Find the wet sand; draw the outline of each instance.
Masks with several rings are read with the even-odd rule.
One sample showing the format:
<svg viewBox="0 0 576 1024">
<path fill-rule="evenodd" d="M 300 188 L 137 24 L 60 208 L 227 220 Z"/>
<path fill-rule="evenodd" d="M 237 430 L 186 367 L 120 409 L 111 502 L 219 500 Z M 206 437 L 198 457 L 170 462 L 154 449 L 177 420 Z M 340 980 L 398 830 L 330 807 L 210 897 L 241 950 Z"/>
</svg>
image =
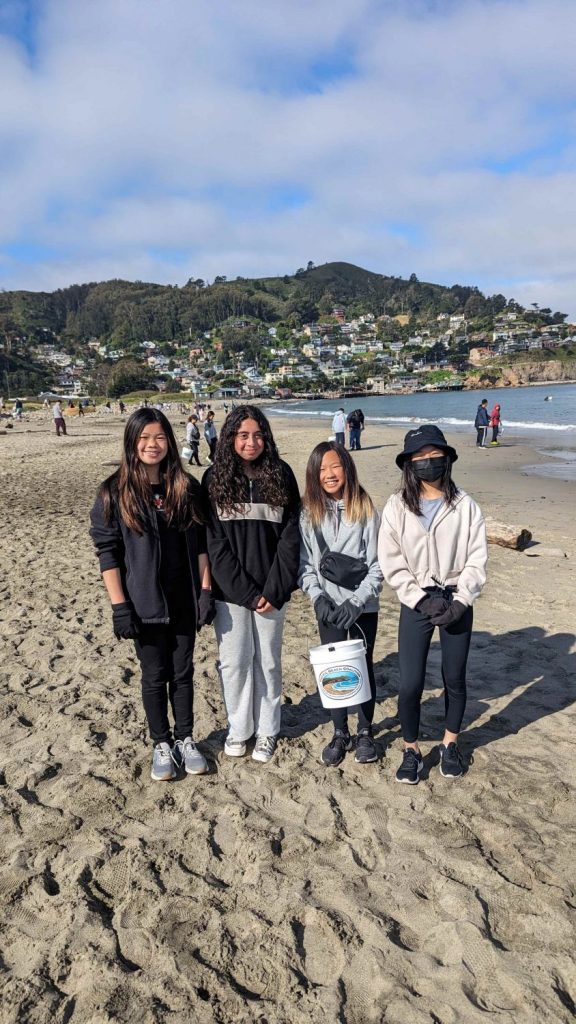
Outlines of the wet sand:
<svg viewBox="0 0 576 1024">
<path fill-rule="evenodd" d="M 3 837 L 0 867 L 2 1023 L 198 1022 L 447 1024 L 565 1022 L 573 1020 L 576 1001 L 574 942 L 574 740 L 576 683 L 574 629 L 575 559 L 574 484 L 524 475 L 520 467 L 546 459 L 518 441 L 483 453 L 455 436 L 460 453 L 454 476 L 496 518 L 530 528 L 538 544 L 524 554 L 490 546 L 489 582 L 475 610 L 476 625 L 469 665 L 469 699 L 461 745 L 472 765 L 465 779 L 455 785 L 439 776 L 436 753 L 443 715 L 438 643 L 433 643 L 422 716 L 425 771 L 417 788 L 393 783 L 401 748 L 397 715 L 396 598 L 384 590 L 376 651 L 378 764 L 361 767 L 350 754 L 340 768 L 328 772 L 318 760 L 331 729 L 316 692 L 307 652 L 318 639 L 310 606 L 300 593 L 291 600 L 285 633 L 283 730 L 277 754 L 270 766 L 223 757 L 225 716 L 218 682 L 213 631 L 203 630 L 197 641 L 195 734 L 211 764 L 211 774 L 166 784 L 153 783 L 133 645 L 116 642 L 86 523 L 97 485 L 118 458 L 123 425 L 119 417 L 86 417 L 58 440 L 40 416 L 0 437 L 2 659 L 0 663 L 2 761 L 0 779 Z M 368 427 L 356 460 L 362 481 L 380 507 L 398 481 L 394 459 L 403 430 Z M 308 451 L 328 434 L 324 423 L 275 419 L 278 446 L 302 482 Z M 184 417 L 172 417 L 182 439 Z"/>
</svg>

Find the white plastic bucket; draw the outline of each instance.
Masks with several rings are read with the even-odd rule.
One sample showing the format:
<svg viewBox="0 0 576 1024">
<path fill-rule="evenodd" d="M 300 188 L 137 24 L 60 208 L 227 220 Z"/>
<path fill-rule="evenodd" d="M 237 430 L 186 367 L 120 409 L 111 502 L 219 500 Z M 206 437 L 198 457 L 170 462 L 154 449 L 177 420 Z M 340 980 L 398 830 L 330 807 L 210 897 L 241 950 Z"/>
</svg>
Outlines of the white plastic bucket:
<svg viewBox="0 0 576 1024">
<path fill-rule="evenodd" d="M 193 453 L 191 448 L 184 446 L 181 451 L 181 458 L 184 459 L 189 460 L 192 456 Z"/>
<path fill-rule="evenodd" d="M 309 653 L 323 707 L 330 709 L 334 708 L 356 706 L 370 699 L 371 693 L 366 661 L 366 648 L 363 639 L 359 638 L 320 645 L 312 648 Z"/>
</svg>

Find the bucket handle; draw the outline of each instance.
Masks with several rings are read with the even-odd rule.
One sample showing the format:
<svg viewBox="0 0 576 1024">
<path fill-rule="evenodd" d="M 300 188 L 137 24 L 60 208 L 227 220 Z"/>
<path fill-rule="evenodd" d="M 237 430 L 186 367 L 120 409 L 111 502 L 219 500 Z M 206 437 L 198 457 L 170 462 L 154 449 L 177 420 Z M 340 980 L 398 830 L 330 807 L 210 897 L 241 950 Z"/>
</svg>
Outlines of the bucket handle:
<svg viewBox="0 0 576 1024">
<path fill-rule="evenodd" d="M 366 654 L 367 650 L 367 640 L 364 632 L 357 622 L 353 624 L 359 631 L 361 633 L 364 644 L 364 651 Z M 329 646 L 329 650 L 334 650 L 334 648 Z"/>
</svg>

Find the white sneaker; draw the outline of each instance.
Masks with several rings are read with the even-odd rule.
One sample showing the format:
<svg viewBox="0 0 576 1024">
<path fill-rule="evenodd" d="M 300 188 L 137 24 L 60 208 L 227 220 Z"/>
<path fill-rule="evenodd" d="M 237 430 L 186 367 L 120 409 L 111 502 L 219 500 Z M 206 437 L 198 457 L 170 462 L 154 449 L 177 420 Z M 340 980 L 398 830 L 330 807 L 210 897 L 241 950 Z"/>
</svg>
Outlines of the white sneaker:
<svg viewBox="0 0 576 1024">
<path fill-rule="evenodd" d="M 186 737 L 185 739 L 176 741 L 172 753 L 175 764 L 180 769 L 184 768 L 186 773 L 195 775 L 207 773 L 209 770 L 206 760 L 193 741 L 191 737 Z"/>
<path fill-rule="evenodd" d="M 264 763 L 268 763 L 274 755 L 277 744 L 277 736 L 257 736 L 255 746 L 252 754 L 252 758 L 257 761 Z"/>
<path fill-rule="evenodd" d="M 157 744 L 154 748 L 153 760 L 151 772 L 151 778 L 156 781 L 170 781 L 176 777 L 176 772 L 170 747 L 167 742 L 162 742 Z"/>
<path fill-rule="evenodd" d="M 245 755 L 246 751 L 246 742 L 237 740 L 230 736 L 226 738 L 224 749 L 225 754 L 231 757 L 241 757 Z"/>
</svg>

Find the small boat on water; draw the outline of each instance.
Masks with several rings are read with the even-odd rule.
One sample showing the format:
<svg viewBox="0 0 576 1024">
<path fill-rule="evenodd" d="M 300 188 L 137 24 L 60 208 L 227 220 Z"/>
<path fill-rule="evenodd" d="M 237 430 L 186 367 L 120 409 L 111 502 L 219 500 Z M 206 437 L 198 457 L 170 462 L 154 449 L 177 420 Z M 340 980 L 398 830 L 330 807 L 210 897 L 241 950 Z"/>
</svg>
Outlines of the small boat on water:
<svg viewBox="0 0 576 1024">
<path fill-rule="evenodd" d="M 544 401 L 551 401 L 553 400 L 553 396 L 549 395 L 547 397 L 546 395 Z"/>
</svg>

